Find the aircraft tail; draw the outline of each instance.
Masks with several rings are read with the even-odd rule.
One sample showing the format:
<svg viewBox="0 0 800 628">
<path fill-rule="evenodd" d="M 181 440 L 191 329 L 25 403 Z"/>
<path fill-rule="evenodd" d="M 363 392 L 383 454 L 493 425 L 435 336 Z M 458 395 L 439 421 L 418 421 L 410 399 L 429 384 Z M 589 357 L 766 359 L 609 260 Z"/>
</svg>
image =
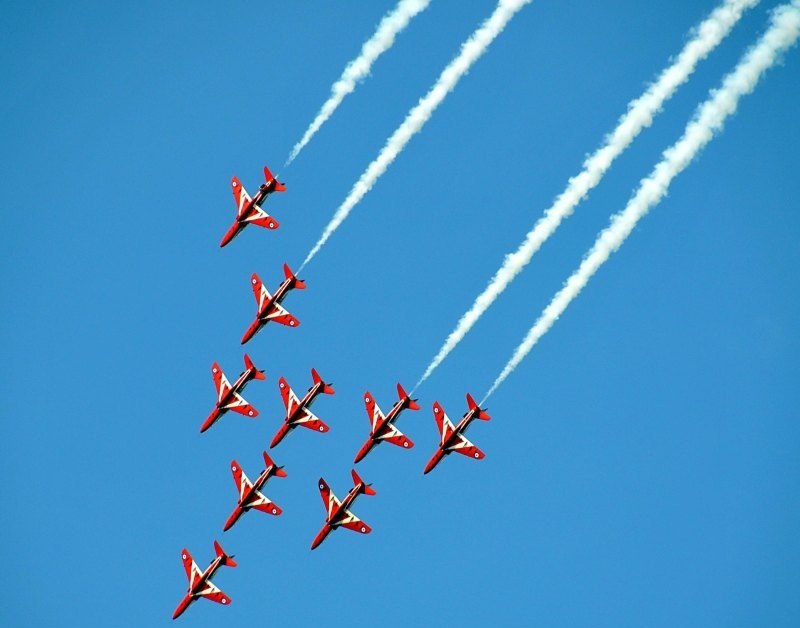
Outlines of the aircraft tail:
<svg viewBox="0 0 800 628">
<path fill-rule="evenodd" d="M 285 185 L 277 180 L 273 175 L 267 166 L 264 166 L 264 172 L 266 183 L 269 184 L 274 180 L 275 184 L 274 187 L 274 191 L 279 192 L 283 192 L 287 189 Z"/>
<path fill-rule="evenodd" d="M 266 376 L 263 370 L 257 369 L 248 354 L 244 354 L 244 359 L 245 367 L 254 371 L 254 378 L 258 380 L 265 380 Z"/>
<path fill-rule="evenodd" d="M 362 492 L 367 495 L 373 496 L 376 495 L 376 491 L 369 484 L 365 483 L 362 479 L 358 474 L 354 468 L 351 471 L 352 478 L 355 486 L 362 485 Z"/>
<path fill-rule="evenodd" d="M 481 420 L 488 421 L 492 418 L 484 409 L 479 408 L 473 397 L 467 392 L 466 397 L 469 409 L 470 410 L 477 410 L 475 417 Z"/>
<path fill-rule="evenodd" d="M 263 456 L 265 463 L 267 469 L 271 466 L 275 466 L 275 470 L 274 474 L 278 477 L 287 477 L 287 474 L 283 467 L 277 466 L 273 460 L 266 451 L 263 451 Z"/>
<path fill-rule="evenodd" d="M 311 372 L 314 384 L 322 384 L 321 392 L 332 395 L 336 392 L 330 383 L 325 383 L 320 376 L 316 370 L 312 368 Z"/>
<path fill-rule="evenodd" d="M 418 400 L 410 398 L 399 382 L 397 388 L 398 396 L 400 401 L 404 401 L 408 398 L 408 403 L 407 407 L 411 410 L 419 410 L 420 406 L 417 402 Z"/>
<path fill-rule="evenodd" d="M 295 283 L 294 282 L 294 287 L 298 289 L 306 289 L 306 283 L 295 276 L 289 266 L 285 263 L 283 267 L 286 279 L 294 279 Z"/>
<path fill-rule="evenodd" d="M 214 543 L 215 552 L 217 557 L 222 557 L 222 565 L 230 567 L 237 567 L 238 564 L 233 560 L 234 556 L 232 555 L 227 555 L 222 548 L 218 541 L 215 540 Z"/>
</svg>

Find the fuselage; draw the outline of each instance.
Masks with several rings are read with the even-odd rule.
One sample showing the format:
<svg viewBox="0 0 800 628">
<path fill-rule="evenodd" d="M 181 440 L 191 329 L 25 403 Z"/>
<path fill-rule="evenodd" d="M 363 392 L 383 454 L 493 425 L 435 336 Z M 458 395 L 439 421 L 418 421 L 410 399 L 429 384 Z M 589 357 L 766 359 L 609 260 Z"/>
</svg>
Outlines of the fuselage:
<svg viewBox="0 0 800 628">
<path fill-rule="evenodd" d="M 241 393 L 249 382 L 255 379 L 255 369 L 245 369 L 240 375 L 228 391 L 222 394 L 221 398 L 218 399 L 214 408 L 201 427 L 201 433 L 207 430 L 228 411 L 227 407 L 235 397 L 235 393 Z"/>
<path fill-rule="evenodd" d="M 358 463 L 376 446 L 382 442 L 383 437 L 387 435 L 388 427 L 398 418 L 400 414 L 408 405 L 408 399 L 403 399 L 395 403 L 385 417 L 376 424 L 372 430 L 368 439 L 357 453 L 354 459 L 354 463 Z"/>
<path fill-rule="evenodd" d="M 238 501 L 236 507 L 224 525 L 223 531 L 226 531 L 236 523 L 243 513 L 250 509 L 249 503 L 252 497 L 260 490 L 275 471 L 275 467 L 269 466 L 255 479 L 250 487 L 246 489 L 241 497 Z M 277 507 L 273 514 L 279 514 Z"/>
<path fill-rule="evenodd" d="M 319 546 L 330 533 L 334 529 L 340 525 L 340 521 L 361 491 L 361 486 L 360 484 L 353 487 L 339 505 L 334 507 L 331 512 L 327 514 L 325 523 L 313 541 L 311 547 L 312 550 Z"/>
<path fill-rule="evenodd" d="M 436 451 L 428 462 L 424 470 L 424 474 L 429 473 L 432 469 L 436 467 L 441 460 L 452 452 L 454 446 L 460 442 L 458 436 L 464 434 L 470 424 L 476 417 L 479 410 L 477 408 L 468 411 L 454 427 L 452 432 L 448 435 L 443 435 L 442 439 Z"/>
<path fill-rule="evenodd" d="M 284 422 L 270 444 L 270 448 L 273 448 L 281 442 L 288 432 L 294 429 L 303 417 L 302 413 L 304 409 L 310 408 L 317 396 L 321 393 L 324 383 L 320 382 L 314 384 L 308 391 L 293 410 L 287 412 Z"/>
<path fill-rule="evenodd" d="M 245 333 L 240 344 L 245 344 L 265 325 L 269 322 L 268 316 L 273 312 L 276 304 L 280 304 L 287 294 L 295 287 L 296 278 L 288 278 L 283 281 L 273 295 L 260 306 L 257 312 L 255 321 Z"/>
<path fill-rule="evenodd" d="M 176 608 L 173 615 L 173 619 L 179 617 L 189 606 L 193 602 L 200 597 L 200 594 L 207 585 L 208 582 L 221 565 L 223 558 L 217 555 L 193 585 L 190 581 L 187 593 Z"/>
</svg>

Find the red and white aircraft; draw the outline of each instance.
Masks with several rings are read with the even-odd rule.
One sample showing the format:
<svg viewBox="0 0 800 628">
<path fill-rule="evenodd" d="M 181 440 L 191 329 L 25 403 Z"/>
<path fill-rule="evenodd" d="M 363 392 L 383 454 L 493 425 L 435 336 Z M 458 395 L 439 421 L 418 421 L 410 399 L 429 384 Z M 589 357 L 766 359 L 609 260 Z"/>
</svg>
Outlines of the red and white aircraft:
<svg viewBox="0 0 800 628">
<path fill-rule="evenodd" d="M 322 393 L 332 395 L 336 392 L 330 383 L 325 383 L 315 369 L 311 368 L 313 383 L 301 400 L 297 396 L 283 377 L 279 378 L 279 387 L 286 410 L 286 416 L 283 424 L 275 435 L 270 445 L 270 449 L 276 447 L 286 435 L 290 431 L 299 425 L 320 432 L 329 432 L 329 427 L 310 411 L 310 407 L 318 395 Z"/>
<path fill-rule="evenodd" d="M 424 474 L 428 473 L 446 456 L 453 452 L 477 459 L 483 459 L 486 455 L 463 435 L 472 421 L 476 418 L 486 421 L 491 419 L 484 409 L 479 408 L 477 404 L 468 392 L 466 396 L 469 409 L 455 427 L 438 401 L 433 404 L 433 412 L 441 437 L 439 447 L 427 464 L 424 470 Z"/>
<path fill-rule="evenodd" d="M 322 499 L 327 511 L 325 524 L 313 541 L 311 547 L 313 551 L 328 535 L 333 530 L 341 526 L 363 534 L 371 533 L 371 528 L 351 512 L 349 508 L 360 494 L 376 495 L 376 491 L 368 484 L 364 483 L 353 468 L 351 472 L 354 485 L 345 498 L 340 502 L 332 492 L 324 479 L 320 478 L 318 485 Z"/>
<path fill-rule="evenodd" d="M 384 441 L 406 448 L 414 447 L 414 443 L 398 430 L 393 424 L 404 409 L 419 410 L 420 406 L 415 399 L 411 399 L 401 385 L 397 383 L 397 389 L 399 400 L 391 408 L 388 414 L 384 415 L 369 391 L 365 393 L 364 398 L 366 409 L 371 425 L 370 436 L 355 456 L 354 462 L 357 463 L 361 460 L 377 445 Z"/>
<path fill-rule="evenodd" d="M 201 572 L 186 548 L 182 549 L 182 561 L 189 583 L 187 593 L 176 608 L 173 615 L 174 620 L 183 613 L 190 604 L 201 597 L 226 605 L 230 603 L 230 598 L 210 581 L 213 576 L 220 566 L 236 567 L 237 563 L 233 560 L 233 556 L 226 555 L 218 542 L 214 541 L 216 555 L 205 571 Z"/>
<path fill-rule="evenodd" d="M 249 417 L 258 417 L 258 411 L 245 400 L 241 395 L 247 384 L 254 379 L 265 380 L 266 376 L 263 370 L 258 370 L 248 355 L 244 354 L 245 369 L 239 376 L 232 386 L 216 361 L 212 365 L 211 370 L 217 394 L 217 398 L 215 407 L 200 428 L 201 433 L 210 428 L 222 415 L 231 410 Z"/>
<path fill-rule="evenodd" d="M 290 290 L 307 288 L 305 282 L 296 277 L 287 264 L 283 264 L 285 279 L 279 286 L 274 295 L 270 294 L 256 273 L 251 276 L 251 284 L 257 304 L 257 311 L 255 320 L 242 337 L 241 344 L 245 344 L 265 325 L 271 321 L 292 327 L 296 327 L 301 323 L 280 305 Z"/>
<path fill-rule="evenodd" d="M 262 494 L 260 490 L 272 476 L 287 477 L 287 473 L 280 467 L 275 464 L 265 450 L 263 456 L 266 467 L 252 483 L 236 460 L 231 461 L 231 469 L 239 494 L 237 505 L 225 524 L 223 530 L 228 531 L 244 513 L 251 509 L 255 509 L 276 516 L 282 514 L 282 509 Z"/>
<path fill-rule="evenodd" d="M 233 176 L 231 182 L 232 191 L 237 208 L 237 219 L 225 234 L 220 244 L 222 248 L 236 237 L 248 224 L 254 224 L 269 229 L 278 229 L 279 222 L 262 209 L 263 204 L 271 193 L 286 191 L 286 186 L 278 181 L 272 174 L 266 165 L 264 167 L 265 183 L 261 185 L 255 196 L 251 198 L 238 178 Z"/>
</svg>

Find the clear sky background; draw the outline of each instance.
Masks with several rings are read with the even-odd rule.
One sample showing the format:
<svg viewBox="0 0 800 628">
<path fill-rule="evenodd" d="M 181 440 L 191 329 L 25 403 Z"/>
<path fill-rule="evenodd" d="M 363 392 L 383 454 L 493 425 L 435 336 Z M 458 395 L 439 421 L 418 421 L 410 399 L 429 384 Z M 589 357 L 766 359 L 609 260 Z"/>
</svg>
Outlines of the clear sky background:
<svg viewBox="0 0 800 628">
<path fill-rule="evenodd" d="M 466 38 L 495 7 L 493 0 L 433 1 L 289 168 L 281 166 L 342 71 L 394 1 L 355 3 L 12 3 L 5 7 L 0 46 L 3 228 L 2 401 L 2 625 L 15 626 L 166 626 L 186 587 L 179 551 L 186 545 L 204 569 L 218 538 L 241 566 L 219 571 L 214 582 L 233 598 L 228 608 L 200 600 L 178 621 L 186 625 L 517 624 L 581 626 L 796 626 L 800 624 L 800 428 L 799 343 L 800 49 L 791 50 L 635 232 L 488 404 L 493 421 L 474 425 L 469 437 L 488 454 L 482 463 L 452 455 L 427 477 L 421 472 L 438 439 L 430 405 L 438 399 L 455 420 L 465 411 L 464 392 L 482 396 L 536 317 L 665 148 L 677 139 L 696 106 L 766 28 L 771 1 L 749 12 L 542 250 L 526 270 L 417 394 L 424 409 L 403 415 L 398 425 L 417 445 L 409 452 L 383 444 L 358 466 L 379 495 L 360 499 L 353 510 L 375 529 L 369 537 L 338 530 L 314 553 L 308 546 L 325 519 L 315 482 L 322 474 L 341 498 L 349 490 L 352 458 L 369 431 L 361 394 L 369 389 L 387 411 L 397 383 L 412 387 L 459 317 L 617 119 L 682 46 L 689 30 L 717 4 L 712 0 L 535 1 L 518 14 L 303 274 L 309 289 L 291 294 L 284 305 L 302 321 L 298 330 L 268 325 L 246 348 L 269 379 L 252 383 L 244 395 L 262 413 L 256 421 L 229 414 L 204 435 L 198 429 L 215 400 L 209 365 L 217 359 L 232 381 L 242 369 L 240 337 L 256 313 L 248 279 L 254 270 L 274 290 L 284 262 L 298 266 L 351 186 Z M 283 374 L 300 394 L 310 385 L 311 366 L 335 384 L 336 396 L 319 398 L 314 410 L 332 427 L 325 436 L 297 429 L 272 453 L 290 474 L 264 491 L 286 511 L 277 519 L 254 511 L 222 534 L 237 494 L 227 464 L 235 456 L 252 478 L 284 413 L 276 382 Z M 224 250 L 217 244 L 236 214 L 228 183 L 234 173 L 254 192 L 268 163 L 290 187 L 267 204 L 282 226 L 276 233 L 250 228 Z"/>
</svg>

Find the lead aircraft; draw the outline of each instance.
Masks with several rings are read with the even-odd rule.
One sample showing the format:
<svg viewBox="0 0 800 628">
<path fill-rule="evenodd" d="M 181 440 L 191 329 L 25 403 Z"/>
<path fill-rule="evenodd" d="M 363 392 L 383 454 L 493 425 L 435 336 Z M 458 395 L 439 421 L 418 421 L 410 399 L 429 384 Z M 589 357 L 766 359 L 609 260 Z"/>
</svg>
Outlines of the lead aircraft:
<svg viewBox="0 0 800 628">
<path fill-rule="evenodd" d="M 232 240 L 249 224 L 254 224 L 272 230 L 277 229 L 279 225 L 278 221 L 262 209 L 262 205 L 270 194 L 276 192 L 282 192 L 286 190 L 286 186 L 278 181 L 272 174 L 266 165 L 264 168 L 264 174 L 266 182 L 260 186 L 255 196 L 251 198 L 237 176 L 233 176 L 231 182 L 232 191 L 237 208 L 237 215 L 236 220 L 223 237 L 219 247 L 224 247 Z"/>
<path fill-rule="evenodd" d="M 212 363 L 211 371 L 217 394 L 217 399 L 215 407 L 200 428 L 201 433 L 210 428 L 222 415 L 231 410 L 249 417 L 258 417 L 258 411 L 245 400 L 240 394 L 245 388 L 248 383 L 254 379 L 265 380 L 266 376 L 263 370 L 257 369 L 249 356 L 245 353 L 244 357 L 245 369 L 239 376 L 232 386 L 217 362 Z"/>
<path fill-rule="evenodd" d="M 316 370 L 311 368 L 313 383 L 301 400 L 297 396 L 283 377 L 279 378 L 279 387 L 286 410 L 286 416 L 282 425 L 271 442 L 270 448 L 277 446 L 289 432 L 299 425 L 320 432 L 329 432 L 329 427 L 315 415 L 311 412 L 310 407 L 318 395 L 324 393 L 332 396 L 335 392 L 331 384 L 324 382 Z"/>
<path fill-rule="evenodd" d="M 189 583 L 187 593 L 176 608 L 173 614 L 173 619 L 177 618 L 187 609 L 190 604 L 201 597 L 225 605 L 230 604 L 230 598 L 210 581 L 213 576 L 220 566 L 236 567 L 237 563 L 233 560 L 233 556 L 226 555 L 218 542 L 214 540 L 214 546 L 216 555 L 205 571 L 201 572 L 186 548 L 182 549 L 182 561 Z"/>
<path fill-rule="evenodd" d="M 376 495 L 376 491 L 363 481 L 354 469 L 351 472 L 354 485 L 345 498 L 340 502 L 332 492 L 324 479 L 320 477 L 318 485 L 323 502 L 326 508 L 326 521 L 323 527 L 312 542 L 311 549 L 315 549 L 333 530 L 341 526 L 363 534 L 371 533 L 371 528 L 348 509 L 360 494 Z"/>
<path fill-rule="evenodd" d="M 413 442 L 397 429 L 393 424 L 397 419 L 402 411 L 406 409 L 415 410 L 421 409 L 416 399 L 411 399 L 402 386 L 398 382 L 397 389 L 399 399 L 385 416 L 375 401 L 374 397 L 368 390 L 364 395 L 365 406 L 371 425 L 370 436 L 355 456 L 354 463 L 358 463 L 377 445 L 384 441 L 406 448 L 410 448 L 414 446 Z"/>
<path fill-rule="evenodd" d="M 446 456 L 454 452 L 479 460 L 485 458 L 485 454 L 465 437 L 464 434 L 472 421 L 477 418 L 488 422 L 491 418 L 484 409 L 480 408 L 468 392 L 466 396 L 468 406 L 468 410 L 457 424 L 453 424 L 438 401 L 433 404 L 433 412 L 440 434 L 440 442 L 438 448 L 425 467 L 424 474 L 429 473 Z"/>
<path fill-rule="evenodd" d="M 296 318 L 282 307 L 281 303 L 290 290 L 297 289 L 306 289 L 306 283 L 295 276 L 287 264 L 283 265 L 285 279 L 272 296 L 255 272 L 251 277 L 251 284 L 257 304 L 257 311 L 255 320 L 242 337 L 241 344 L 245 344 L 265 325 L 271 321 L 292 327 L 297 327 L 300 323 Z"/>
<path fill-rule="evenodd" d="M 283 469 L 275 464 L 265 450 L 263 456 L 266 467 L 252 483 L 235 459 L 231 462 L 231 469 L 239 495 L 237 505 L 225 524 L 223 530 L 226 531 L 232 527 L 244 513 L 251 509 L 255 509 L 276 516 L 282 513 L 282 509 L 260 492 L 260 490 L 272 476 L 286 478 L 287 474 Z"/>
</svg>

